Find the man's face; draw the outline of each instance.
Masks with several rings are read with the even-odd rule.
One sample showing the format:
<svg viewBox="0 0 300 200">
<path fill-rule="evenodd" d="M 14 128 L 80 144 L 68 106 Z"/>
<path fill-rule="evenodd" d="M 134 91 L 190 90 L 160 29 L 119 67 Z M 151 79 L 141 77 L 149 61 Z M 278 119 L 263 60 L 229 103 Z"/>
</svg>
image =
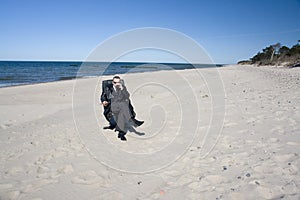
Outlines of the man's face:
<svg viewBox="0 0 300 200">
<path fill-rule="evenodd" d="M 114 79 L 113 80 L 113 84 L 116 86 L 120 86 L 120 79 L 116 78 Z"/>
</svg>

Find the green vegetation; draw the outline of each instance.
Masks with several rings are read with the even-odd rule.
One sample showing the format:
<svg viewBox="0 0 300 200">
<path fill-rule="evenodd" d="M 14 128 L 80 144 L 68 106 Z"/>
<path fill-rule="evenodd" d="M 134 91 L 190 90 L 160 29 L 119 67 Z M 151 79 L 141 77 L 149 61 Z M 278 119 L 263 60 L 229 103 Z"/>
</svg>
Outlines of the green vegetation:
<svg viewBox="0 0 300 200">
<path fill-rule="evenodd" d="M 267 65 L 276 65 L 289 66 L 291 67 L 300 65 L 300 46 L 299 44 L 300 40 L 297 41 L 299 42 L 290 48 L 286 46 L 283 46 L 279 43 L 272 45 L 263 49 L 262 52 L 258 52 L 254 57 L 250 58 L 250 60 L 243 61 L 239 61 L 238 64 L 246 64 Z"/>
</svg>

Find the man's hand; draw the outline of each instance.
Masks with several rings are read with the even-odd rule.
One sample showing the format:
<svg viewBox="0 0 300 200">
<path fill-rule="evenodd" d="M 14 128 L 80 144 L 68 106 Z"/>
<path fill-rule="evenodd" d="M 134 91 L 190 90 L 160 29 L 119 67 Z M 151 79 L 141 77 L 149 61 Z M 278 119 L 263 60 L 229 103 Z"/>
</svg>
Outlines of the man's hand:
<svg viewBox="0 0 300 200">
<path fill-rule="evenodd" d="M 123 89 L 123 85 L 121 83 L 119 87 L 122 91 Z"/>
<path fill-rule="evenodd" d="M 116 85 L 116 89 L 117 88 L 121 90 L 123 90 L 123 85 L 121 83 L 117 83 Z"/>
<path fill-rule="evenodd" d="M 103 106 L 107 106 L 109 103 L 110 102 L 104 101 L 102 102 Z"/>
</svg>

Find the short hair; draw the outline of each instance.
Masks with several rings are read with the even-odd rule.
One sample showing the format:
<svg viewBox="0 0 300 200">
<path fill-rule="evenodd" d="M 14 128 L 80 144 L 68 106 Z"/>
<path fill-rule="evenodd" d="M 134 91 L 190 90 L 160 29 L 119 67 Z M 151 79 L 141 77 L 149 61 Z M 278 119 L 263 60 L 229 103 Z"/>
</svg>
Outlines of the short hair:
<svg viewBox="0 0 300 200">
<path fill-rule="evenodd" d="M 112 78 L 114 79 L 121 79 L 119 75 L 118 77 L 117 75 Z"/>
</svg>

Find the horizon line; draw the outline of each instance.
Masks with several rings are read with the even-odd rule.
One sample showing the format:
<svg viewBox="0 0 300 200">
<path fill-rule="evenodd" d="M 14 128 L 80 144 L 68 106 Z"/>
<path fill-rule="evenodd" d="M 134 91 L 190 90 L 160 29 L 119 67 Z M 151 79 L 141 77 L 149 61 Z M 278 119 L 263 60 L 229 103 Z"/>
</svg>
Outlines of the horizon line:
<svg viewBox="0 0 300 200">
<path fill-rule="evenodd" d="M 91 61 L 73 60 L 1 60 L 0 58 L 0 62 L 83 62 L 81 63 L 87 62 L 112 63 L 140 63 L 147 64 L 145 63 L 154 64 L 198 64 L 215 65 L 227 65 L 232 63 L 197 63 L 179 62 L 174 62 L 170 61 L 166 62 L 148 61 L 113 61 Z"/>
</svg>

